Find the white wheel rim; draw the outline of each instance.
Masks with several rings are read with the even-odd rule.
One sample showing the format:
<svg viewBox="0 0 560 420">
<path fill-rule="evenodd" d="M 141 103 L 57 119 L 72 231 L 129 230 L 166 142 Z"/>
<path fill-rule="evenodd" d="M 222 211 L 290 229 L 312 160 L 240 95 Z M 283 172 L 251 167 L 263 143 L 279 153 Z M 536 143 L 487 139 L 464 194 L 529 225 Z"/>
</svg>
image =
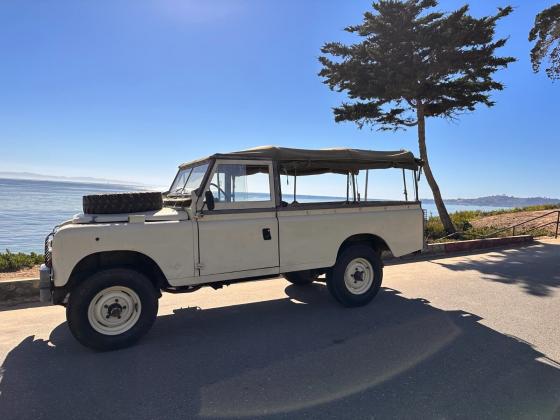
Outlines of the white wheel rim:
<svg viewBox="0 0 560 420">
<path fill-rule="evenodd" d="M 367 292 L 372 286 L 374 278 L 374 273 L 372 265 L 367 259 L 361 258 L 355 258 L 347 266 L 344 275 L 344 279 L 347 290 L 351 293 L 357 295 Z"/>
<path fill-rule="evenodd" d="M 88 308 L 88 319 L 90 324 L 95 331 L 105 335 L 116 335 L 121 334 L 131 329 L 139 319 L 141 311 L 141 304 L 140 299 L 136 293 L 132 289 L 122 286 L 114 286 L 101 290 L 91 301 Z"/>
</svg>

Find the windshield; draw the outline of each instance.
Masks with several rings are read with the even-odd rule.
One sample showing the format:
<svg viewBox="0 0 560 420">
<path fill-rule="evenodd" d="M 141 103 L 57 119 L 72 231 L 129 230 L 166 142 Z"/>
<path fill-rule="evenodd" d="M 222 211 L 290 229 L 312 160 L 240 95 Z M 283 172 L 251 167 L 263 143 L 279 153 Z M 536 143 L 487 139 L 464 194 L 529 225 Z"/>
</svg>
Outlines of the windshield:
<svg viewBox="0 0 560 420">
<path fill-rule="evenodd" d="M 169 191 L 169 195 L 189 194 L 195 189 L 199 187 L 206 172 L 208 168 L 208 162 L 200 165 L 180 170 L 175 179 Z"/>
</svg>

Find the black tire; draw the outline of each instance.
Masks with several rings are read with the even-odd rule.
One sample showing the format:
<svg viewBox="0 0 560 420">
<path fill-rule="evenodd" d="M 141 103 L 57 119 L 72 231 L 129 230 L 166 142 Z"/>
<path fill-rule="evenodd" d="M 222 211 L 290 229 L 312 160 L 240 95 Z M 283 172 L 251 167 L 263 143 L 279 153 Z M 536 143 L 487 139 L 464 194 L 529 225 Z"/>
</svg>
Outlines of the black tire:
<svg viewBox="0 0 560 420">
<path fill-rule="evenodd" d="M 161 192 L 132 192 L 128 193 L 104 194 L 83 196 L 83 212 L 86 214 L 107 214 L 130 213 L 155 210 L 160 210 L 163 206 L 163 200 Z"/>
<path fill-rule="evenodd" d="M 326 279 L 326 285 L 328 290 L 331 295 L 336 301 L 340 303 L 339 299 L 337 295 L 332 286 L 333 281 L 329 281 L 329 279 L 332 275 L 332 270 L 329 270 L 329 272 L 327 272 Z"/>
<path fill-rule="evenodd" d="M 113 268 L 100 271 L 85 279 L 71 291 L 66 311 L 67 322 L 73 336 L 83 345 L 95 350 L 104 351 L 113 350 L 130 346 L 141 338 L 150 329 L 156 318 L 158 309 L 158 291 L 146 276 L 133 270 L 125 268 Z M 134 324 L 126 331 L 113 336 L 99 332 L 93 327 L 88 314 L 90 304 L 97 294 L 111 287 L 125 287 L 132 290 L 140 300 L 140 309 L 138 317 Z M 98 297 L 97 301 L 102 300 Z"/>
<path fill-rule="evenodd" d="M 383 270 L 383 266 L 379 255 L 373 248 L 363 245 L 355 245 L 345 249 L 339 256 L 335 265 L 327 274 L 327 282 L 328 288 L 333 297 L 344 306 L 349 307 L 363 306 L 370 302 L 377 294 L 382 284 Z M 360 260 L 366 260 L 369 264 L 372 270 L 365 270 L 361 271 L 356 269 L 355 273 L 359 273 L 362 280 L 356 279 L 354 282 L 357 288 L 353 293 L 345 281 L 345 272 L 350 263 L 354 265 Z M 371 271 L 372 277 L 370 282 L 366 281 L 367 286 L 359 283 L 364 281 L 363 277 L 369 274 L 363 274 L 367 271 Z M 367 287 L 363 290 L 359 290 L 359 287 Z M 363 266 L 358 263 L 358 267 Z"/>
<path fill-rule="evenodd" d="M 304 270 L 306 271 L 302 271 L 285 273 L 282 275 L 286 280 L 295 285 L 307 285 L 313 283 L 318 277 L 314 275 L 308 270 Z"/>
</svg>

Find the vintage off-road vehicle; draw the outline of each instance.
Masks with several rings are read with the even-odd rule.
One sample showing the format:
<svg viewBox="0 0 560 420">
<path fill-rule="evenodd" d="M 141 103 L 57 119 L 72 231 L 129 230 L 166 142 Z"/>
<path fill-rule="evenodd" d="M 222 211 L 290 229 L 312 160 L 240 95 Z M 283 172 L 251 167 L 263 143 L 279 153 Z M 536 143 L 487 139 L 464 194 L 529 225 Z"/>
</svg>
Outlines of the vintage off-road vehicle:
<svg viewBox="0 0 560 420">
<path fill-rule="evenodd" d="M 217 288 L 237 282 L 281 276 L 298 285 L 308 284 L 325 275 L 328 288 L 333 297 L 345 307 L 365 305 L 378 293 L 382 280 L 382 252 L 387 250 L 397 257 L 423 249 L 423 214 L 418 197 L 418 179 L 423 163 L 407 151 L 383 152 L 348 149 L 306 150 L 275 147 L 263 147 L 233 153 L 219 154 L 181 165 L 169 191 L 162 193 L 133 193 L 84 196 L 84 212 L 56 227 L 45 241 L 45 262 L 40 271 L 40 289 L 41 301 L 65 306 L 69 328 L 79 342 L 94 349 L 105 350 L 124 347 L 134 342 L 147 332 L 156 318 L 161 291 L 174 293 L 192 292 L 203 286 Z M 297 202 L 297 181 L 309 180 L 311 176 L 328 173 L 341 174 L 346 177 L 346 200 L 319 202 Z M 367 176 L 370 169 L 401 168 L 405 182 L 405 201 L 376 201 L 367 199 Z M 412 202 L 407 199 L 405 170 L 412 170 L 415 198 Z M 366 172 L 365 199 L 359 194 L 356 178 L 361 170 Z M 292 195 L 281 189 L 281 177 L 291 180 Z"/>
</svg>

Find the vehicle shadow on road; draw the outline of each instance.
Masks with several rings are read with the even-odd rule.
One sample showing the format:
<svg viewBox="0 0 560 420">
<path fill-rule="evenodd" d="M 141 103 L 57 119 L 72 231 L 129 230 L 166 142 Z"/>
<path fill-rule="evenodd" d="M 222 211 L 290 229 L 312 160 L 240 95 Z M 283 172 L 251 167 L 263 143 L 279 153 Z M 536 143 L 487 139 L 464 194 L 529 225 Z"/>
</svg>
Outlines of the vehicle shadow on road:
<svg viewBox="0 0 560 420">
<path fill-rule="evenodd" d="M 461 271 L 472 270 L 480 272 L 486 280 L 494 281 L 506 284 L 513 284 L 520 285 L 527 293 L 537 296 L 549 296 L 555 289 L 560 287 L 560 244 L 541 243 L 527 247 L 490 252 L 482 258 L 471 259 L 466 256 L 461 262 L 456 259 L 452 261 L 432 261 L 433 263 L 454 271 Z"/>
<path fill-rule="evenodd" d="M 432 307 L 426 300 L 405 298 L 395 290 L 383 289 L 373 303 L 365 307 L 353 309 L 342 308 L 331 299 L 323 283 L 305 287 L 288 286 L 283 299 L 203 310 L 195 308 L 177 309 L 174 314 L 159 317 L 150 333 L 136 346 L 116 352 L 96 353 L 82 347 L 71 337 L 65 322 L 54 329 L 49 342 L 28 337 L 9 353 L 2 367 L 0 386 L 0 418 L 123 418 L 304 417 L 317 418 L 456 418 L 558 417 L 560 400 L 560 366 L 536 351 L 528 344 L 482 325 L 476 315 L 460 311 L 445 311 Z"/>
</svg>

